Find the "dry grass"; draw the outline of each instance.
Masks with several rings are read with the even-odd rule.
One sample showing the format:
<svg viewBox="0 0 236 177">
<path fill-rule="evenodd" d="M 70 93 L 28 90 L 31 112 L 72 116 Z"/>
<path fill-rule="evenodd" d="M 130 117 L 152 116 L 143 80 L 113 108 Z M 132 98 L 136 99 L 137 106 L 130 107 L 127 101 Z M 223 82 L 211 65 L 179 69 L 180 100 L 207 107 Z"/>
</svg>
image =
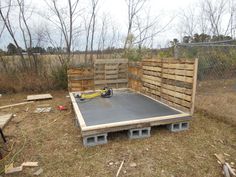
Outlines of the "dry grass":
<svg viewBox="0 0 236 177">
<path fill-rule="evenodd" d="M 215 118 L 219 119 L 228 123 L 236 126 L 236 80 L 219 80 L 215 81 L 208 81 L 202 82 L 199 84 L 198 91 L 196 98 L 196 106 L 198 110 L 203 111 Z"/>
<path fill-rule="evenodd" d="M 74 115 L 71 109 L 69 98 L 66 98 L 67 92 L 52 92 L 53 100 L 36 102 L 32 104 L 5 110 L 0 113 L 2 114 L 11 112 L 16 114 L 5 130 L 5 134 L 8 136 L 9 144 L 15 142 L 13 150 L 8 159 L 25 144 L 24 148 L 15 159 L 15 166 L 19 165 L 24 161 L 38 161 L 40 166 L 44 171 L 41 176 L 50 177 L 83 177 L 87 176 L 94 177 L 106 177 L 115 176 L 116 173 L 122 160 L 126 160 L 121 171 L 120 177 L 127 176 L 131 177 L 138 176 L 154 177 L 158 176 L 163 177 L 170 176 L 181 177 L 217 177 L 222 176 L 221 168 L 213 155 L 215 153 L 226 153 L 231 155 L 227 158 L 229 162 L 236 162 L 236 129 L 232 126 L 214 119 L 209 118 L 199 113 L 195 114 L 193 121 L 191 123 L 189 131 L 175 133 L 171 133 L 164 127 L 159 127 L 152 129 L 152 137 L 140 140 L 129 140 L 124 132 L 117 133 L 109 135 L 109 143 L 105 145 L 88 148 L 82 146 L 80 131 L 75 126 L 73 121 Z M 26 98 L 26 94 L 17 94 L 13 95 L 6 95 L 0 98 L 0 105 L 4 105 L 21 101 Z M 54 112 L 37 114 L 33 113 L 34 109 L 40 104 L 50 104 L 54 109 Z M 38 168 L 25 168 L 22 172 L 12 175 L 6 176 L 22 176 L 26 177 L 31 176 Z M 56 105 L 67 105 L 70 110 L 62 112 L 55 109 Z M 131 162 L 137 163 L 137 167 L 129 167 Z M 28 106 L 28 112 L 25 111 Z"/>
</svg>

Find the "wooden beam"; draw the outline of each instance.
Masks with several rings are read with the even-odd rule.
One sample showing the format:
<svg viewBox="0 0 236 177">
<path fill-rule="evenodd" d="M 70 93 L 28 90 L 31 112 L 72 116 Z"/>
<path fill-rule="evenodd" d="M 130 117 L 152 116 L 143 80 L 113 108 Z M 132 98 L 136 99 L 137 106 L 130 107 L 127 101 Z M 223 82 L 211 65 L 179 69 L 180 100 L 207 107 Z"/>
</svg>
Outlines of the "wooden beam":
<svg viewBox="0 0 236 177">
<path fill-rule="evenodd" d="M 76 117 L 81 128 L 86 127 L 86 124 L 84 120 L 78 105 L 74 96 L 73 93 L 69 93 L 71 99 L 72 105 L 74 109 Z"/>
<path fill-rule="evenodd" d="M 33 103 L 35 101 L 28 101 L 30 102 L 25 102 L 13 104 L 4 106 L 1 106 L 0 109 L 5 109 L 6 108 L 18 106 L 22 105 L 29 104 Z"/>
<path fill-rule="evenodd" d="M 34 101 L 39 100 L 52 99 L 53 98 L 51 94 L 39 94 L 37 95 L 28 95 L 27 97 L 27 101 L 33 101 L 36 100 Z"/>
<path fill-rule="evenodd" d="M 172 80 L 176 80 L 189 83 L 193 83 L 193 78 L 192 77 L 188 77 L 176 75 L 167 74 L 163 73 L 163 78 L 171 79 Z"/>
<path fill-rule="evenodd" d="M 113 84 L 120 83 L 124 83 L 128 82 L 128 79 L 117 79 L 113 80 L 100 80 L 94 81 L 96 85 L 103 84 Z"/>
<path fill-rule="evenodd" d="M 121 63 L 125 63 L 126 64 L 127 63 L 128 65 L 128 59 L 96 59 L 94 62 L 94 64 L 112 64 Z"/>
<path fill-rule="evenodd" d="M 191 95 L 192 99 L 191 101 L 192 103 L 191 110 L 191 114 L 192 116 L 194 112 L 195 100 L 196 91 L 197 83 L 197 78 L 198 64 L 198 60 L 196 57 L 194 65 L 194 72 L 193 81 L 192 96 Z"/>
</svg>

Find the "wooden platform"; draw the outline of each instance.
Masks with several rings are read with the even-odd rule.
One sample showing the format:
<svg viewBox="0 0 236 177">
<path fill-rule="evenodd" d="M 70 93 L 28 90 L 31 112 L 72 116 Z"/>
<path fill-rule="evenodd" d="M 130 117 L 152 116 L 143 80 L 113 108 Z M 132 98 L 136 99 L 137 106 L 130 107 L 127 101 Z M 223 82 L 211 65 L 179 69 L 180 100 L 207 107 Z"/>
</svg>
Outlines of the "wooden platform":
<svg viewBox="0 0 236 177">
<path fill-rule="evenodd" d="M 53 98 L 51 94 L 39 94 L 37 95 L 28 95 L 27 97 L 27 101 L 34 101 L 41 100 L 52 99 Z"/>
<path fill-rule="evenodd" d="M 3 129 L 4 129 L 4 128 L 11 119 L 12 119 L 13 115 L 14 114 L 8 114 L 0 116 L 0 128 Z"/>
<path fill-rule="evenodd" d="M 146 95 L 134 91 L 129 89 L 123 90 L 115 90 L 113 97 L 105 99 L 99 97 L 89 101 L 82 102 L 75 98 L 74 93 L 70 93 L 70 96 L 72 103 L 76 116 L 76 120 L 81 128 L 81 132 L 83 137 L 104 133 L 114 132 L 118 131 L 144 127 L 148 127 L 166 124 L 176 123 L 189 121 L 191 118 L 191 114 L 174 108 L 169 106 Z"/>
</svg>

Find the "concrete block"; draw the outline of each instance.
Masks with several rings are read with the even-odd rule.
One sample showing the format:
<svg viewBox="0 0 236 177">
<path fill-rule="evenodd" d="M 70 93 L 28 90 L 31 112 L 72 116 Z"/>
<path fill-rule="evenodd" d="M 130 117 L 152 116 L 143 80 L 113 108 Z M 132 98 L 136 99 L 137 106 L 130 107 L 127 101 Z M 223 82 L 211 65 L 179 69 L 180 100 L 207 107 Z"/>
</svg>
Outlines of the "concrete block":
<svg viewBox="0 0 236 177">
<path fill-rule="evenodd" d="M 150 135 L 151 127 L 144 127 L 146 128 L 142 128 L 132 129 L 128 130 L 128 135 L 129 139 L 145 138 L 150 137 Z"/>
<path fill-rule="evenodd" d="M 168 129 L 173 132 L 183 131 L 184 130 L 188 130 L 189 128 L 189 122 L 178 122 L 180 123 L 176 123 L 170 124 L 168 125 Z"/>
<path fill-rule="evenodd" d="M 83 143 L 85 147 L 86 145 L 86 147 L 98 145 L 105 144 L 107 143 L 107 133 L 103 133 L 105 134 L 92 135 L 92 136 L 83 137 Z"/>
</svg>

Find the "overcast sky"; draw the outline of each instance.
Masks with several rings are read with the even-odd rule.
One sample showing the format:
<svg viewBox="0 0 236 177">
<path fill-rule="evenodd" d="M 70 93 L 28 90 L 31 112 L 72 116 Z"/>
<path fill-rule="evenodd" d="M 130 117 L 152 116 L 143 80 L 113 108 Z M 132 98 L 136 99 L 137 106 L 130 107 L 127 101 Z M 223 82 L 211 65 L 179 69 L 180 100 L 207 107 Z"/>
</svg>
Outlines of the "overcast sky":
<svg viewBox="0 0 236 177">
<path fill-rule="evenodd" d="M 144 11 L 149 11 L 152 17 L 159 16 L 160 26 L 164 26 L 166 24 L 172 19 L 172 23 L 165 29 L 165 31 L 160 34 L 156 37 L 154 47 L 160 47 L 160 46 L 164 47 L 168 42 L 174 38 L 180 38 L 180 32 L 176 29 L 182 24 L 179 24 L 179 18 L 178 16 L 183 8 L 186 10 L 189 6 L 195 7 L 199 5 L 199 1 L 195 0 L 149 0 L 144 9 Z M 112 17 L 112 23 L 114 23 L 118 26 L 119 30 L 125 34 L 127 26 L 127 6 L 124 0 L 99 0 L 99 14 L 108 14 L 111 19 Z M 25 0 L 26 2 L 31 3 L 31 7 L 34 7 L 34 11 L 37 12 L 46 13 L 47 6 L 43 0 Z M 31 26 L 35 27 L 35 26 L 39 27 L 45 23 L 45 19 L 43 20 L 35 15 L 31 18 Z M 9 37 L 5 32 L 5 36 L 0 39 L 0 47 L 5 49 L 8 43 L 11 42 Z M 89 8 L 85 4 L 89 1 L 82 0 L 83 6 Z M 0 0 L 1 2 L 5 0 Z M 49 27 L 51 25 L 46 25 Z M 218 1 L 214 0 L 212 1 Z"/>
</svg>

